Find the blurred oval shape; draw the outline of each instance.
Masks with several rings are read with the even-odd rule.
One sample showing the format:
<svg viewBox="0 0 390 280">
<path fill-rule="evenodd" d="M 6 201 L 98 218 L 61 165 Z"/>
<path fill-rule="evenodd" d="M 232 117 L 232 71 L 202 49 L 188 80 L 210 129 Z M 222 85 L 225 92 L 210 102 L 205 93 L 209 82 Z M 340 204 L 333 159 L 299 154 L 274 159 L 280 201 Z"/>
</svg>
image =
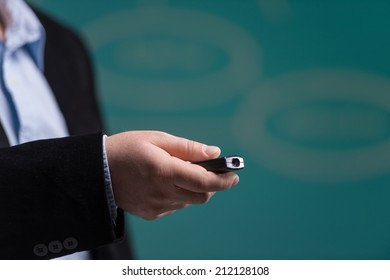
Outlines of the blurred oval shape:
<svg viewBox="0 0 390 280">
<path fill-rule="evenodd" d="M 124 75 L 127 75 L 132 78 L 155 79 L 185 79 L 198 77 L 211 74 L 225 67 L 229 61 L 229 56 L 223 48 L 210 44 L 204 41 L 198 41 L 180 37 L 163 37 L 149 36 L 115 41 L 104 46 L 97 50 L 97 55 L 102 57 L 102 65 Z"/>
<path fill-rule="evenodd" d="M 361 71 L 346 69 L 329 68 L 325 69 L 314 69 L 290 73 L 264 82 L 248 96 L 237 111 L 234 127 L 236 138 L 242 149 L 259 165 L 277 174 L 302 180 L 329 183 L 364 180 L 390 173 L 390 139 L 389 135 L 390 89 L 390 82 L 388 78 Z"/>
<path fill-rule="evenodd" d="M 184 112 L 202 109 L 225 103 L 255 87 L 262 75 L 261 70 L 262 57 L 259 43 L 248 31 L 228 19 L 202 11 L 164 6 L 145 6 L 111 14 L 87 25 L 84 30 L 94 51 L 99 54 L 97 58 L 100 85 L 103 93 L 103 102 L 113 107 L 158 112 Z M 129 50 L 136 52 L 129 55 Z"/>
<path fill-rule="evenodd" d="M 389 139 L 390 135 L 390 112 L 384 108 L 373 104 L 368 103 L 356 102 L 352 100 L 327 100 L 321 101 L 305 102 L 275 113 L 271 114 L 267 121 L 267 127 L 271 133 L 283 140 L 303 147 L 317 149 L 352 149 L 361 148 L 380 143 Z"/>
</svg>

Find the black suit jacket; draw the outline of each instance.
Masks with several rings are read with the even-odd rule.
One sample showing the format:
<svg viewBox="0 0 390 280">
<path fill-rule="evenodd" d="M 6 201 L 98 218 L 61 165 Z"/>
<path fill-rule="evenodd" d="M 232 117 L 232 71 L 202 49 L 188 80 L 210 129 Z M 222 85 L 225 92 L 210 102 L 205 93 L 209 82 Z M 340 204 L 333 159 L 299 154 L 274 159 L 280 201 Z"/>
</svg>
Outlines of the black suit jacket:
<svg viewBox="0 0 390 280">
<path fill-rule="evenodd" d="M 10 147 L 3 129 L 0 124 L 0 189 L 0 259 L 48 259 L 84 250 L 91 250 L 92 257 L 98 259 L 128 259 L 133 258 L 124 233 L 124 212 L 118 209 L 118 217 L 115 223 L 111 222 L 105 192 L 102 153 L 102 123 L 96 98 L 92 71 L 87 52 L 79 38 L 71 31 L 40 12 L 35 11 L 46 30 L 45 63 L 44 73 L 54 93 L 67 124 L 68 130 L 71 136 L 59 139 L 37 141 Z M 123 238 L 125 242 L 117 242 Z"/>
</svg>

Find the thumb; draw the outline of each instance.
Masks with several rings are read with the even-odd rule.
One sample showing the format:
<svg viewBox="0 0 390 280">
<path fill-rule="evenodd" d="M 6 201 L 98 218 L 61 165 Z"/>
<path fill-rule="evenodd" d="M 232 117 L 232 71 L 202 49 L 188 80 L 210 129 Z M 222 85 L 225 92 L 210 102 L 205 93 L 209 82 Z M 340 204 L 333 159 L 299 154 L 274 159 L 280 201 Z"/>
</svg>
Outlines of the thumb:
<svg viewBox="0 0 390 280">
<path fill-rule="evenodd" d="M 164 133 L 162 137 L 159 137 L 157 141 L 153 141 L 155 145 L 163 149 L 167 152 L 172 156 L 179 158 L 183 160 L 195 162 L 205 160 L 216 158 L 220 155 L 221 151 L 219 147 L 211 146 L 184 138 L 178 137 L 165 133 Z"/>
</svg>

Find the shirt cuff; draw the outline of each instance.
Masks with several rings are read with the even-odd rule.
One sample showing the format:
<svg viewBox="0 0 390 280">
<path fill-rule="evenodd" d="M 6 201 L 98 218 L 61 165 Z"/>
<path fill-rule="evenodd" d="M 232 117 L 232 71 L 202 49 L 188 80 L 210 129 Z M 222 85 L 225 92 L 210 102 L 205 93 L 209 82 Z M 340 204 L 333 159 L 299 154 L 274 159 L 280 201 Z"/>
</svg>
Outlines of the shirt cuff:
<svg viewBox="0 0 390 280">
<path fill-rule="evenodd" d="M 108 160 L 106 152 L 105 143 L 107 136 L 108 135 L 103 135 L 103 154 L 104 172 L 105 186 L 106 190 L 106 194 L 109 211 L 110 217 L 114 223 L 117 217 L 117 208 L 118 208 L 116 204 L 114 195 L 112 185 L 109 167 Z"/>
</svg>

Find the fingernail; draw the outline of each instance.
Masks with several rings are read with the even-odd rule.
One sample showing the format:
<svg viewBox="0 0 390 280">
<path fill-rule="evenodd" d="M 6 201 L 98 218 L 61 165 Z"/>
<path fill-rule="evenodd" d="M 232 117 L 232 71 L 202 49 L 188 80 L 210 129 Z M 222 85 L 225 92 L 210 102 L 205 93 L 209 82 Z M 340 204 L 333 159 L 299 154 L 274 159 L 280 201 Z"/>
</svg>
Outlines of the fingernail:
<svg viewBox="0 0 390 280">
<path fill-rule="evenodd" d="M 235 185 L 238 184 L 239 180 L 239 176 L 237 175 L 236 174 L 232 185 L 233 186 Z"/>
<path fill-rule="evenodd" d="M 219 147 L 214 146 L 210 146 L 204 145 L 203 147 L 203 151 L 209 156 L 211 156 L 217 153 L 220 153 L 220 151 Z"/>
</svg>

